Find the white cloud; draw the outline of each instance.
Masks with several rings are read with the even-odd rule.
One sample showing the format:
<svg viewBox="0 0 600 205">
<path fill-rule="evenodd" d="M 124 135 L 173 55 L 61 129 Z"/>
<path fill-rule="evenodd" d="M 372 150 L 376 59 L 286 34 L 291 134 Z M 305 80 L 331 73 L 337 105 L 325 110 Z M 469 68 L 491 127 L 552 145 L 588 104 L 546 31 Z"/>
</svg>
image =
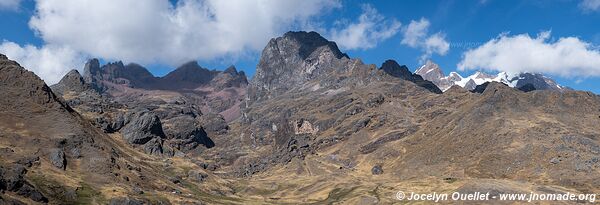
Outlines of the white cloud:
<svg viewBox="0 0 600 205">
<path fill-rule="evenodd" d="M 378 13 L 376 9 L 366 3 L 365 5 L 362 5 L 362 13 L 357 22 L 342 24 L 342 28 L 336 28 L 330 29 L 330 33 L 331 39 L 337 43 L 342 49 L 367 49 L 375 47 L 378 43 L 391 37 L 399 31 L 401 23 L 394 19 L 386 20 L 384 16 Z"/>
<path fill-rule="evenodd" d="M 429 56 L 434 53 L 441 54 L 439 55 L 444 55 L 448 52 L 449 48 L 449 44 L 445 39 L 445 35 L 442 33 L 437 33 L 428 37 L 425 41 L 425 49 L 427 56 Z"/>
<path fill-rule="evenodd" d="M 56 83 L 71 69 L 82 69 L 85 58 L 79 53 L 67 47 L 51 45 L 47 45 L 41 48 L 31 45 L 21 46 L 15 43 L 7 41 L 4 41 L 0 46 L 0 52 L 6 55 L 9 59 L 17 61 L 22 66 L 38 75 L 44 79 L 46 83 L 50 85 Z"/>
<path fill-rule="evenodd" d="M 596 11 L 600 10 L 600 0 L 582 0 L 579 5 L 584 11 Z"/>
<path fill-rule="evenodd" d="M 335 0 L 294 0 L 290 1 L 238 0 L 223 1 L 219 0 L 180 0 L 175 6 L 167 0 L 105 0 L 101 1 L 89 0 L 68 1 L 64 0 L 36 0 L 36 14 L 30 21 L 30 27 L 39 33 L 40 37 L 48 44 L 65 45 L 92 56 L 108 59 L 142 63 L 165 63 L 174 66 L 185 61 L 197 59 L 208 60 L 229 55 L 237 55 L 249 51 L 258 51 L 273 37 L 298 25 L 306 25 L 309 20 L 329 9 L 339 7 L 340 3 Z"/>
<path fill-rule="evenodd" d="M 34 16 L 29 20 L 29 25 L 46 44 L 40 47 L 29 45 L 22 46 L 11 42 L 2 43 L 0 52 L 18 61 L 51 84 L 57 82 L 64 73 L 73 68 L 80 68 L 82 56 L 98 57 L 107 60 L 120 60 L 145 64 L 159 63 L 175 66 L 190 60 L 210 60 L 227 57 L 236 58 L 245 54 L 258 51 L 265 46 L 269 39 L 289 30 L 297 28 L 310 28 L 312 21 L 324 12 L 342 5 L 336 0 L 292 0 L 288 1 L 270 0 L 180 0 L 175 6 L 168 0 L 79 0 L 75 1 L 65 0 L 35 0 L 36 5 Z M 0 0 L 0 7 L 17 5 L 21 0 Z"/>
<path fill-rule="evenodd" d="M 457 65 L 460 70 L 479 69 L 498 71 L 504 71 L 510 74 L 516 74 L 522 72 L 546 73 L 566 77 L 596 77 L 600 76 L 600 51 L 592 45 L 575 37 L 564 37 L 552 42 L 550 38 L 550 31 L 542 32 L 534 39 L 527 34 L 522 34 L 511 36 L 506 34 L 502 34 L 497 38 L 491 40 L 479 47 L 465 52 L 460 63 Z"/>
<path fill-rule="evenodd" d="M 445 39 L 445 35 L 440 32 L 428 36 L 428 31 L 430 23 L 426 18 L 422 18 L 418 21 L 412 20 L 409 25 L 403 28 L 403 34 L 404 36 L 401 42 L 403 44 L 413 48 L 419 48 L 424 52 L 420 59 L 423 62 L 429 58 L 433 54 L 445 55 L 449 49 L 449 43 Z"/>
<path fill-rule="evenodd" d="M 427 33 L 428 27 L 430 26 L 430 22 L 426 19 L 423 18 L 418 21 L 416 21 L 412 20 L 408 26 L 403 29 L 404 37 L 401 42 L 403 44 L 407 45 L 411 47 L 417 47 L 425 37 Z"/>
<path fill-rule="evenodd" d="M 0 0 L 0 10 L 6 9 L 11 10 L 18 10 L 18 9 L 20 5 L 21 0 Z"/>
</svg>

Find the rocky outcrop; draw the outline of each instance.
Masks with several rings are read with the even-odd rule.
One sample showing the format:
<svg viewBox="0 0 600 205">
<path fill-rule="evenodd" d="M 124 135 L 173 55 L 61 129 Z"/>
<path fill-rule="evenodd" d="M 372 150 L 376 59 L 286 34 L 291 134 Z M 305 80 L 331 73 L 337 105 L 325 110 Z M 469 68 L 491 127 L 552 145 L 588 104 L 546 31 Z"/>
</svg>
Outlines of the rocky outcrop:
<svg viewBox="0 0 600 205">
<path fill-rule="evenodd" d="M 54 167 L 64 170 L 66 167 L 67 162 L 66 160 L 64 151 L 61 149 L 55 148 L 57 149 L 54 149 L 50 150 L 49 155 L 49 160 Z"/>
<path fill-rule="evenodd" d="M 318 126 L 314 126 L 307 120 L 302 119 L 300 120 L 296 120 L 291 122 L 292 125 L 294 130 L 294 134 L 298 135 L 301 134 L 317 134 L 317 133 L 319 130 Z"/>
<path fill-rule="evenodd" d="M 196 182 L 203 182 L 207 180 L 208 176 L 206 173 L 196 170 L 190 170 L 187 177 L 192 180 Z"/>
<path fill-rule="evenodd" d="M 20 165 L 13 164 L 6 166 L 0 166 L 0 192 L 8 191 L 13 192 L 23 197 L 28 198 L 36 202 L 47 203 L 48 199 L 31 184 L 27 181 L 24 177 L 27 172 L 26 168 Z M 0 198 L 0 205 L 4 201 Z"/>
<path fill-rule="evenodd" d="M 92 59 L 87 62 L 86 63 L 84 67 L 84 72 L 83 77 L 85 82 L 91 85 L 98 85 L 100 79 L 97 79 L 101 77 L 100 74 L 101 70 L 99 60 L 94 58 L 95 59 Z M 96 87 L 96 89 L 101 89 L 97 87 Z"/>
<path fill-rule="evenodd" d="M 169 143 L 172 147 L 184 152 L 190 151 L 201 145 L 207 148 L 211 148 L 215 146 L 214 142 L 209 138 L 207 133 L 204 129 L 199 123 L 196 119 L 190 116 L 181 116 L 168 120 L 173 122 L 170 126 L 165 129 L 165 132 L 170 141 Z"/>
<path fill-rule="evenodd" d="M 160 119 L 154 114 L 150 112 L 146 111 L 140 111 L 135 113 L 130 114 L 131 116 L 128 123 L 123 127 L 122 132 L 124 139 L 131 144 L 144 144 L 154 138 L 158 138 L 161 139 L 165 137 Z"/>
</svg>

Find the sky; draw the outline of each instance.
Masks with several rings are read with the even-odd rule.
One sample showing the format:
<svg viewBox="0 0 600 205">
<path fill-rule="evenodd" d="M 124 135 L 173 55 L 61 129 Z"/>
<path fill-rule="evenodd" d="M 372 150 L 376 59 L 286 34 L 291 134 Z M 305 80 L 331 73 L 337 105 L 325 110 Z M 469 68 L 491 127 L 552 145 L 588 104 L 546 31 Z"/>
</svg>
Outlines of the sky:
<svg viewBox="0 0 600 205">
<path fill-rule="evenodd" d="M 414 71 L 428 60 L 438 63 L 446 74 L 454 70 L 465 77 L 477 71 L 518 73 L 523 72 L 541 73 L 554 79 L 560 84 L 579 90 L 588 90 L 600 95 L 600 0 L 474 0 L 420 1 L 305 0 L 144 0 L 0 0 L 0 52 L 37 74 L 49 84 L 54 84 L 71 69 L 82 69 L 85 61 L 91 58 L 98 58 L 103 62 L 120 60 L 126 63 L 138 63 L 145 66 L 156 76 L 163 76 L 185 62 L 197 60 L 202 67 L 221 70 L 233 65 L 253 76 L 262 50 L 269 40 L 291 30 L 317 31 L 324 37 L 337 43 L 341 50 L 353 58 L 360 58 L 366 63 L 379 65 L 387 59 L 393 59 Z"/>
</svg>

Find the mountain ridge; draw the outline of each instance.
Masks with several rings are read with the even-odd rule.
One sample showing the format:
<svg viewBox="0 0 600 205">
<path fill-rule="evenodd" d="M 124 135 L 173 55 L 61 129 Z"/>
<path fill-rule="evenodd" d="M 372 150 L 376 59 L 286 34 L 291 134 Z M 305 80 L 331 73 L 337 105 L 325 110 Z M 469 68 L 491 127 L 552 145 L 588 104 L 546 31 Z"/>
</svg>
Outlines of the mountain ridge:
<svg viewBox="0 0 600 205">
<path fill-rule="evenodd" d="M 525 86 L 529 87 L 528 91 L 537 90 L 552 90 L 559 91 L 570 88 L 565 87 L 558 84 L 553 80 L 539 73 L 529 73 L 525 72 L 510 76 L 505 72 L 500 72 L 496 75 L 492 75 L 479 71 L 467 77 L 463 77 L 459 74 L 455 72 L 450 72 L 449 76 L 445 76 L 441 68 L 433 62 L 428 60 L 425 64 L 418 68 L 414 73 L 423 76 L 423 78 L 433 82 L 443 91 L 447 90 L 454 85 L 458 85 L 468 90 L 473 90 L 477 85 L 481 85 L 486 82 L 501 82 L 515 88 L 520 89 Z"/>
</svg>

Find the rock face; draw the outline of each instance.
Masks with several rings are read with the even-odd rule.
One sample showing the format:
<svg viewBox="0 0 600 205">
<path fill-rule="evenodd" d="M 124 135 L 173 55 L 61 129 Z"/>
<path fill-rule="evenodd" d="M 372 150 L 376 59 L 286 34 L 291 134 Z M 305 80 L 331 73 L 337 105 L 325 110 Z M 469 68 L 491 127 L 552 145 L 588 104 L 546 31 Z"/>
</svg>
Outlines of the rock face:
<svg viewBox="0 0 600 205">
<path fill-rule="evenodd" d="M 52 149 L 49 154 L 49 160 L 54 167 L 61 169 L 66 169 L 66 165 L 67 161 L 66 160 L 64 151 L 60 149 Z"/>
<path fill-rule="evenodd" d="M 126 141 L 132 144 L 144 144 L 154 138 L 165 138 L 165 135 L 163 131 L 162 125 L 159 118 L 154 114 L 150 113 L 146 111 L 143 111 L 132 114 L 130 122 L 126 124 L 122 131 L 124 137 Z"/>
<path fill-rule="evenodd" d="M 84 79 L 77 70 L 71 70 L 60 80 L 58 84 L 51 86 L 51 89 L 58 94 L 61 95 L 68 91 L 77 92 L 83 92 L 89 89 L 90 89 L 89 84 L 86 83 Z"/>
<path fill-rule="evenodd" d="M 340 51 L 335 43 L 327 40 L 315 32 L 288 32 L 281 37 L 271 39 L 263 51 L 254 77 L 251 82 L 248 95 L 251 102 L 263 99 L 267 99 L 293 88 L 298 87 L 307 82 L 318 78 L 322 78 L 330 73 L 335 72 L 342 73 L 350 70 L 348 64 L 352 63 L 348 56 Z"/>
<path fill-rule="evenodd" d="M 84 67 L 84 76 L 83 74 L 84 80 L 85 82 L 91 85 L 98 85 L 98 81 L 96 78 L 100 73 L 101 72 L 99 60 L 97 59 L 92 59 L 86 63 Z M 96 87 L 95 89 L 101 89 Z"/>
</svg>

